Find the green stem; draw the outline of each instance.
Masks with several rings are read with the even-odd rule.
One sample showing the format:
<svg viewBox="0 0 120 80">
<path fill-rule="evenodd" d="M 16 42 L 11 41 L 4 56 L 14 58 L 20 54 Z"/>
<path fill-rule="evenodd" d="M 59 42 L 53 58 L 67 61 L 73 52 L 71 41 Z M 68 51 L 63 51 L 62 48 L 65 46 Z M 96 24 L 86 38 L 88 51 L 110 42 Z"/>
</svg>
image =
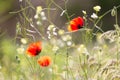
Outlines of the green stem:
<svg viewBox="0 0 120 80">
<path fill-rule="evenodd" d="M 86 80 L 88 80 L 88 77 L 85 69 L 81 64 L 81 58 L 79 54 L 79 64 L 84 73 L 85 77 Z"/>
</svg>

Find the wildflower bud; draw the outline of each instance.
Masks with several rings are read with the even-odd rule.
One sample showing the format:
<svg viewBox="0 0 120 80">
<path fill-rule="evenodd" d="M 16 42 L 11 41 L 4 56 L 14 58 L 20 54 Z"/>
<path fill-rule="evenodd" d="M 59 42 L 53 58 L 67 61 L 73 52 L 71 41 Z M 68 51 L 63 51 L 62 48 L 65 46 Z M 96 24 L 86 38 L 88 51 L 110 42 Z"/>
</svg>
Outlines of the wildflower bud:
<svg viewBox="0 0 120 80">
<path fill-rule="evenodd" d="M 96 6 L 92 8 L 97 12 L 99 12 L 101 8 L 100 6 Z"/>
<path fill-rule="evenodd" d="M 42 7 L 41 6 L 37 6 L 36 14 L 38 14 L 42 11 Z"/>
<path fill-rule="evenodd" d="M 55 27 L 53 26 L 55 25 L 49 25 L 47 29 L 50 30 Z"/>
<path fill-rule="evenodd" d="M 116 15 L 116 7 L 114 7 L 111 12 L 111 15 L 114 16 Z"/>
</svg>

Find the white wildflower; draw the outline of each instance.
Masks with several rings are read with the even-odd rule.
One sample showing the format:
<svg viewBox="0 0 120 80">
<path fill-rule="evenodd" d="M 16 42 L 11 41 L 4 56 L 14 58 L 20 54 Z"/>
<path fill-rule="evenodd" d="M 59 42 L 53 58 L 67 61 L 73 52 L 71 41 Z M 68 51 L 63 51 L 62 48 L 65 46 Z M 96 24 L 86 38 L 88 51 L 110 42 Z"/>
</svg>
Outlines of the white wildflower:
<svg viewBox="0 0 120 80">
<path fill-rule="evenodd" d="M 21 42 L 22 44 L 26 44 L 27 42 L 28 41 L 24 38 L 21 38 Z"/>
<path fill-rule="evenodd" d="M 45 12 L 42 11 L 40 14 L 43 18 L 45 16 Z"/>
<path fill-rule="evenodd" d="M 17 48 L 17 52 L 20 54 L 24 53 L 25 49 L 24 51 L 24 48 L 20 47 L 21 48 Z"/>
<path fill-rule="evenodd" d="M 85 16 L 87 14 L 86 11 L 82 10 L 82 12 Z"/>
<path fill-rule="evenodd" d="M 67 45 L 70 46 L 72 45 L 72 42 L 71 41 L 67 41 Z"/>
<path fill-rule="evenodd" d="M 96 6 L 92 8 L 94 9 L 94 10 L 98 12 L 100 11 L 101 7 L 100 6 Z"/>
<path fill-rule="evenodd" d="M 48 36 L 50 33 L 50 31 L 47 31 Z"/>
<path fill-rule="evenodd" d="M 91 18 L 96 19 L 98 18 L 97 14 L 93 13 L 91 16 Z"/>
<path fill-rule="evenodd" d="M 47 29 L 47 30 L 51 30 L 56 26 L 52 25 L 49 25 Z"/>
<path fill-rule="evenodd" d="M 37 25 L 41 25 L 41 22 L 39 21 L 36 22 Z"/>
<path fill-rule="evenodd" d="M 24 0 L 19 0 L 19 2 L 22 2 Z"/>
<path fill-rule="evenodd" d="M 58 32 L 59 35 L 63 35 L 65 32 L 65 31 L 60 29 Z"/>
<path fill-rule="evenodd" d="M 56 31 L 57 28 L 56 29 L 54 26 L 53 31 Z"/>
<path fill-rule="evenodd" d="M 53 32 L 53 35 L 57 36 L 57 33 L 55 32 Z"/>
<path fill-rule="evenodd" d="M 64 35 L 66 36 L 62 36 L 63 41 L 67 41 L 72 39 L 73 38 L 69 35 Z"/>
<path fill-rule="evenodd" d="M 46 20 L 48 19 L 44 16 L 43 15 L 42 20 Z"/>
<path fill-rule="evenodd" d="M 36 19 L 40 18 L 39 17 L 37 14 L 33 17 Z"/>
</svg>

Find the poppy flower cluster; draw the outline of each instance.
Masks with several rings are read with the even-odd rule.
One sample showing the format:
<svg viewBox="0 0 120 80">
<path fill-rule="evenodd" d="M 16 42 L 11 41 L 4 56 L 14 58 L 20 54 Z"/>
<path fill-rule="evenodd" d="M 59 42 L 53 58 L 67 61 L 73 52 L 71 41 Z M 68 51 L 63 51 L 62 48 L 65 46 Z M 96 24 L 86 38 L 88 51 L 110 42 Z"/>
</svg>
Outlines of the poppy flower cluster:
<svg viewBox="0 0 120 80">
<path fill-rule="evenodd" d="M 68 31 L 75 31 L 80 29 L 83 28 L 84 22 L 83 18 L 82 17 L 78 17 L 73 19 L 70 21 L 70 23 L 68 27 Z"/>
<path fill-rule="evenodd" d="M 40 40 L 39 42 L 35 42 L 30 44 L 27 49 L 26 52 L 29 56 L 35 57 L 35 56 L 39 55 L 42 49 L 42 46 Z M 38 64 L 43 67 L 45 67 L 49 66 L 51 62 L 51 58 L 48 56 L 41 56 L 38 60 Z"/>
</svg>

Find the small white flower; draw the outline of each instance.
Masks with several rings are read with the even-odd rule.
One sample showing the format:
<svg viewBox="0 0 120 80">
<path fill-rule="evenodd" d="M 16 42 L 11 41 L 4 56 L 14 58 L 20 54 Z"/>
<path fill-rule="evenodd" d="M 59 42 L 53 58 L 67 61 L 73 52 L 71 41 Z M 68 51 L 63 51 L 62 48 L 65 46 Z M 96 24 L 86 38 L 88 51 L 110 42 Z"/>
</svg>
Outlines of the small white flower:
<svg viewBox="0 0 120 80">
<path fill-rule="evenodd" d="M 44 16 L 43 15 L 42 20 L 46 20 L 48 19 Z"/>
<path fill-rule="evenodd" d="M 56 32 L 52 32 L 54 33 L 52 34 L 57 36 L 57 33 Z"/>
<path fill-rule="evenodd" d="M 48 36 L 50 33 L 48 30 L 47 32 Z"/>
<path fill-rule="evenodd" d="M 65 31 L 60 29 L 58 32 L 59 35 L 63 35 L 65 32 Z"/>
<path fill-rule="evenodd" d="M 62 36 L 62 40 L 65 41 L 71 40 L 73 38 L 69 35 L 64 35 L 66 36 Z"/>
<path fill-rule="evenodd" d="M 100 11 L 101 7 L 100 6 L 96 6 L 92 8 L 94 9 L 94 10 L 98 12 Z"/>
<path fill-rule="evenodd" d="M 97 14 L 93 13 L 91 16 L 91 18 L 96 19 L 98 18 Z"/>
<path fill-rule="evenodd" d="M 24 51 L 24 48 L 20 47 L 21 48 L 17 48 L 17 52 L 20 54 L 24 53 L 25 49 Z"/>
<path fill-rule="evenodd" d="M 54 26 L 53 31 L 56 31 L 56 28 Z"/>
<path fill-rule="evenodd" d="M 36 22 L 37 25 L 41 25 L 41 22 L 39 21 Z"/>
<path fill-rule="evenodd" d="M 71 40 L 70 42 L 69 40 L 67 43 L 68 46 L 71 46 L 72 44 Z"/>
<path fill-rule="evenodd" d="M 54 28 L 56 26 L 52 25 L 49 25 L 47 29 L 48 30 L 50 30 Z"/>
<path fill-rule="evenodd" d="M 40 18 L 39 17 L 37 14 L 33 17 L 36 19 Z"/>
<path fill-rule="evenodd" d="M 45 16 L 45 12 L 42 11 L 40 14 L 43 18 Z"/>
<path fill-rule="evenodd" d="M 49 72 L 53 73 L 51 72 L 53 72 L 52 68 L 49 68 Z"/>
<path fill-rule="evenodd" d="M 82 10 L 82 12 L 85 16 L 87 14 L 86 11 Z"/>
<path fill-rule="evenodd" d="M 22 44 L 26 44 L 27 42 L 28 41 L 24 38 L 21 38 L 21 42 Z"/>
<path fill-rule="evenodd" d="M 24 0 L 19 0 L 19 2 L 22 2 Z"/>
</svg>

